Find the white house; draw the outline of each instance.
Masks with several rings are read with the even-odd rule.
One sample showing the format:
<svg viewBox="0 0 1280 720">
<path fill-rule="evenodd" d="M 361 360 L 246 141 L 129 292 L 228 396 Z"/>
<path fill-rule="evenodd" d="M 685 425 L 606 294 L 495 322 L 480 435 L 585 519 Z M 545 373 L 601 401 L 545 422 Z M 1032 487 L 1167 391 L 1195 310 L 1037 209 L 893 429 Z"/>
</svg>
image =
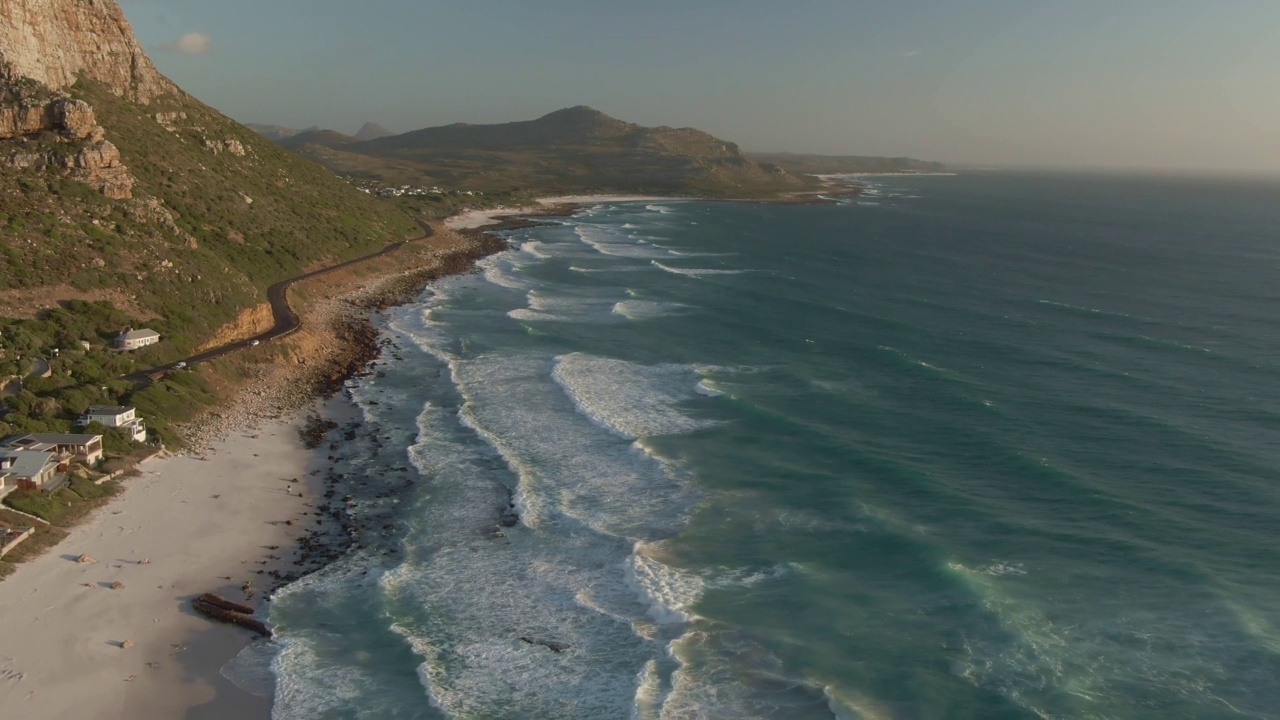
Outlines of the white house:
<svg viewBox="0 0 1280 720">
<path fill-rule="evenodd" d="M 116 339 L 116 344 L 118 348 L 129 351 L 150 345 L 158 343 L 161 338 L 160 334 L 153 330 L 144 328 L 138 330 L 128 329 L 118 335 Z"/>
<path fill-rule="evenodd" d="M 0 471 L 4 476 L 4 482 L 7 487 L 5 494 L 10 490 L 19 488 L 52 492 L 60 487 L 67 477 L 59 471 L 59 459 L 55 453 L 29 450 L 0 450 Z"/>
<path fill-rule="evenodd" d="M 45 433 L 33 433 L 28 435 L 14 436 L 0 442 L 0 454 L 11 454 L 12 452 L 25 451 L 51 454 L 56 461 L 56 465 L 66 466 L 73 460 L 78 460 L 89 466 L 96 464 L 103 456 L 102 435 Z"/>
<path fill-rule="evenodd" d="M 124 428 L 128 433 L 131 439 L 137 442 L 146 442 L 146 427 L 142 418 L 137 417 L 135 408 L 123 406 L 91 406 L 79 420 L 80 426 L 86 426 L 94 422 L 99 423 L 107 427 Z"/>
</svg>

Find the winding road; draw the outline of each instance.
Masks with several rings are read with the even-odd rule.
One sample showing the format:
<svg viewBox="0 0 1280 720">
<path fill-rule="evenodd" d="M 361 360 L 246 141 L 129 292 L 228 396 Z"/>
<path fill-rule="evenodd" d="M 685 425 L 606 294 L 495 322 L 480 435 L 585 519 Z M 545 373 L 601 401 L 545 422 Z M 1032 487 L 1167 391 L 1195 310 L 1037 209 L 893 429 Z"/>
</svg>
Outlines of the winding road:
<svg viewBox="0 0 1280 720">
<path fill-rule="evenodd" d="M 225 344 L 167 364 L 132 373 L 121 378 L 141 383 L 158 372 L 165 372 L 208 361 L 241 349 L 289 335 L 301 327 L 301 319 L 289 305 L 286 292 L 295 283 L 351 266 L 398 251 L 407 243 L 429 239 L 436 233 L 427 223 L 418 221 L 425 234 L 408 240 L 392 243 L 376 252 L 278 282 L 268 287 L 267 297 L 272 309 L 274 323 L 272 328 L 253 337 Z"/>
</svg>

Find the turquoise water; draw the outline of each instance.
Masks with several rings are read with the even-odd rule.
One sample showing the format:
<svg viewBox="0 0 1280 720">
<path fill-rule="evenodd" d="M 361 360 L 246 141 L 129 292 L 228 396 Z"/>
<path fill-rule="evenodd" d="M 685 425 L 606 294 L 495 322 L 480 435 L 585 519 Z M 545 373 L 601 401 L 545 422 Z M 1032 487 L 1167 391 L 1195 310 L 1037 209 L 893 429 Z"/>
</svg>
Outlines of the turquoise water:
<svg viewBox="0 0 1280 720">
<path fill-rule="evenodd" d="M 483 273 L 451 279 L 381 319 L 395 347 L 373 375 L 349 386 L 365 418 L 364 435 L 337 467 L 355 479 L 356 513 L 394 519 L 338 564 L 283 591 L 271 614 L 283 638 L 274 660 L 278 718 L 1280 718 L 1280 488 L 1280 356 L 1274 322 L 1280 299 L 1280 184 L 1252 181 L 1018 174 L 866 179 L 872 192 L 839 206 L 789 206 L 696 202 L 606 203 L 551 225 L 511 233 L 513 251 L 484 261 Z M 498 525 L 510 499 L 520 523 Z"/>
</svg>

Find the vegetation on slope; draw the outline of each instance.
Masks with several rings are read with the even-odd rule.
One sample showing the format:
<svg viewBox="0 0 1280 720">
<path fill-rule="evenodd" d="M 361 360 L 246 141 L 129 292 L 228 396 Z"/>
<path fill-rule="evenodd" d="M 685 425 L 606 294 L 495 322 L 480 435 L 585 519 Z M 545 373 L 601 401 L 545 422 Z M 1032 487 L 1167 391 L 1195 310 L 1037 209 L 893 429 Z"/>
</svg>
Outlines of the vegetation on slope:
<svg viewBox="0 0 1280 720">
<path fill-rule="evenodd" d="M 765 197 L 817 188 L 814 180 L 747 159 L 734 144 L 692 128 L 644 127 L 619 120 L 582 106 L 558 111 L 535 120 L 493 125 L 458 124 L 425 129 L 360 143 L 337 133 L 304 133 L 281 142 L 339 173 L 389 183 L 492 192 L 530 189 L 542 194 L 598 192 L 625 192 L 716 197 Z"/>
<path fill-rule="evenodd" d="M 266 285 L 310 268 L 363 254 L 417 231 L 411 219 L 394 207 L 357 192 L 324 169 L 292 155 L 186 96 L 166 96 L 144 109 L 88 82 L 75 86 L 73 95 L 90 103 L 135 180 L 132 200 L 111 200 L 64 176 L 26 168 L 0 167 L 0 254 L 0 286 L 7 289 L 65 285 L 77 290 L 111 289 L 125 292 L 146 315 L 158 318 L 177 351 L 186 352 L 243 308 L 263 300 Z M 157 121 L 156 112 L 173 118 L 169 128 Z M 230 142 L 245 148 L 242 156 L 229 151 Z M 42 141 L 24 142 L 24 150 Z"/>
</svg>

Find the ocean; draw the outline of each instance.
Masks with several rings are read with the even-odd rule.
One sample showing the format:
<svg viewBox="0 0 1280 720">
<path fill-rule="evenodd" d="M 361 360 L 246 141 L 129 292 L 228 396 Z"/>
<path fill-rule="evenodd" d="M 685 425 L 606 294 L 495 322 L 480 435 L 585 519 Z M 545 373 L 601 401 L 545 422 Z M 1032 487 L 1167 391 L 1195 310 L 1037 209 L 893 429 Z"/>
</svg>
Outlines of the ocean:
<svg viewBox="0 0 1280 720">
<path fill-rule="evenodd" d="M 865 176 L 866 194 L 826 206 L 686 201 L 603 203 L 537 227 L 506 232 L 512 250 L 483 260 L 480 272 L 439 281 L 418 301 L 379 316 L 390 345 L 372 373 L 347 384 L 364 426 L 333 463 L 350 481 L 352 514 L 378 519 L 378 530 L 337 563 L 280 591 L 270 613 L 279 641 L 247 652 L 227 673 L 270 667 L 278 718 L 636 718 L 641 719 L 1280 718 L 1280 343 L 1280 183 L 1260 180 L 1025 173 L 971 173 L 954 176 Z"/>
</svg>

